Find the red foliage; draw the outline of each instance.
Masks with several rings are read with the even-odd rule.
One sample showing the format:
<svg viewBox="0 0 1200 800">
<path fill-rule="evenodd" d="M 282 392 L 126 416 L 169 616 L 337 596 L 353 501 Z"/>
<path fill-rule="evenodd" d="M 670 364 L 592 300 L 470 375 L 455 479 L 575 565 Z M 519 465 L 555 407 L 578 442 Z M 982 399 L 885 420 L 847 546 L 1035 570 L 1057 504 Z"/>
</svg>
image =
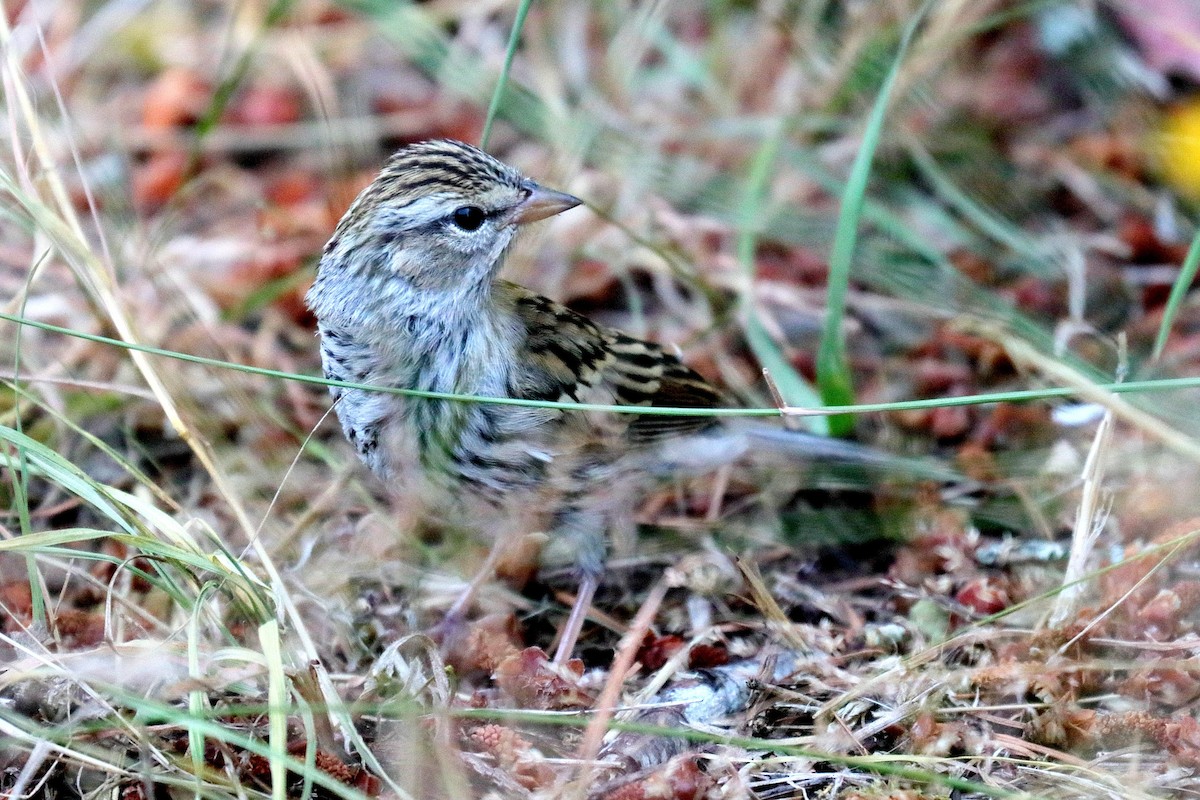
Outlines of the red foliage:
<svg viewBox="0 0 1200 800">
<path fill-rule="evenodd" d="M 493 676 L 498 688 L 511 697 L 518 707 L 527 709 L 556 710 L 572 708 L 590 708 L 595 700 L 579 686 L 579 680 L 585 668 L 580 660 L 574 658 L 565 665 L 554 665 L 540 648 L 530 647 L 503 660 L 497 667 Z"/>
<path fill-rule="evenodd" d="M 142 123 L 147 129 L 164 130 L 190 126 L 196 123 L 207 110 L 212 98 L 212 86 L 208 81 L 193 71 L 178 66 L 164 70 L 149 86 L 143 96 Z"/>
<path fill-rule="evenodd" d="M 624 784 L 602 795 L 605 800 L 697 800 L 705 795 L 713 784 L 712 778 L 700 768 L 696 756 L 685 755 L 674 758 L 658 769 L 632 782 Z"/>
<path fill-rule="evenodd" d="M 296 89 L 289 87 L 260 83 L 249 86 L 237 96 L 227 111 L 226 120 L 235 124 L 258 126 L 280 125 L 294 123 L 302 118 L 302 97 Z"/>
<path fill-rule="evenodd" d="M 132 195 L 135 206 L 144 211 L 155 209 L 167 203 L 183 185 L 188 176 L 189 156 L 181 150 L 172 150 L 154 152 L 146 162 L 136 167 L 132 179 Z"/>
</svg>

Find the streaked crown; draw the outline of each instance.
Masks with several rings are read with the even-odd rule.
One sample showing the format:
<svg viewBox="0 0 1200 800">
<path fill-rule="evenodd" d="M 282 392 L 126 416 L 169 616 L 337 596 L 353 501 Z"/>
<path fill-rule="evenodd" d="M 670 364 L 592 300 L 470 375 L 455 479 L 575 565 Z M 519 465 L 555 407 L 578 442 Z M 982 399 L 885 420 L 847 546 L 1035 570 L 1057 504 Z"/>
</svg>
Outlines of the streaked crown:
<svg viewBox="0 0 1200 800">
<path fill-rule="evenodd" d="M 404 228 L 409 224 L 419 224 L 464 204 L 488 207 L 508 205 L 529 191 L 529 183 L 520 172 L 475 147 L 456 140 L 430 140 L 408 145 L 393 154 L 373 182 L 361 192 L 340 222 L 326 249 L 327 254 L 347 236 L 359 245 L 368 231 L 381 226 L 393 231 Z"/>
<path fill-rule="evenodd" d="M 375 183 L 385 185 L 390 199 L 397 199 L 442 193 L 472 196 L 492 190 L 498 185 L 519 188 L 524 177 L 516 170 L 475 147 L 456 140 L 430 140 L 410 145 L 396 152 L 384 166 Z"/>
</svg>

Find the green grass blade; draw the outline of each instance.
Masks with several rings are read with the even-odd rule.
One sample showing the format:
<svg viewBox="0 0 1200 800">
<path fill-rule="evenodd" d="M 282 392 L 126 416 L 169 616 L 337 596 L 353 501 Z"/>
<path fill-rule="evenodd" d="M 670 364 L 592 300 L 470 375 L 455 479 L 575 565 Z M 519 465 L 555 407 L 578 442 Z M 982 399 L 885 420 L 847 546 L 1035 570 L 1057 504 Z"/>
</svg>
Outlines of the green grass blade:
<svg viewBox="0 0 1200 800">
<path fill-rule="evenodd" d="M 825 320 L 816 365 L 818 384 L 822 397 L 827 405 L 846 405 L 852 403 L 854 395 L 843 329 L 852 262 L 873 158 L 881 138 L 887 109 L 905 57 L 916 30 L 932 3 L 927 0 L 908 23 L 904 31 L 896 54 L 871 111 L 860 148 L 851 169 L 842 198 L 829 266 Z M 844 435 L 853 427 L 849 417 L 839 416 L 830 419 L 831 434 Z"/>
<path fill-rule="evenodd" d="M 261 24 L 254 37 L 243 52 L 239 55 L 233 67 L 217 86 L 204 113 L 195 125 L 196 136 L 190 158 L 189 172 L 197 167 L 202 154 L 201 147 L 206 136 L 212 132 L 220 121 L 235 93 L 247 74 L 267 31 L 282 21 L 293 4 L 293 0 L 275 0 L 268 8 Z"/>
<path fill-rule="evenodd" d="M 1151 360 L 1159 360 L 1164 349 L 1172 326 L 1200 267 L 1200 229 L 1198 227 L 1170 293 L 1157 334 L 1152 353 Z"/>
<path fill-rule="evenodd" d="M 1006 219 L 999 213 L 969 195 L 954 182 L 938 164 L 932 155 L 918 142 L 913 142 L 908 149 L 919 172 L 948 207 L 954 209 L 986 236 L 1019 256 L 1026 263 L 1032 262 L 1042 267 L 1044 272 L 1050 261 L 1044 251 L 1035 244 L 1028 233 Z"/>
<path fill-rule="evenodd" d="M 0 425 L 0 440 L 9 443 L 21 456 L 21 463 L 16 464 L 6 455 L 0 455 L 0 459 L 7 462 L 7 467 L 23 475 L 27 473 L 37 474 L 50 480 L 67 491 L 82 499 L 127 533 L 134 535 L 138 533 L 127 517 L 105 493 L 101 487 L 74 464 L 45 445 L 10 427 Z"/>
<path fill-rule="evenodd" d="M 744 196 L 737 243 L 738 260 L 746 280 L 746 288 L 741 301 L 746 318 L 745 329 L 746 339 L 757 360 L 778 388 L 784 402 L 790 406 L 811 408 L 823 405 L 820 396 L 793 367 L 758 316 L 752 288 L 756 270 L 755 257 L 758 230 L 766 215 L 764 210 L 768 182 L 786 131 L 785 125 L 781 120 L 773 133 L 764 140 L 753 160 Z M 829 435 L 828 417 L 814 417 L 803 420 L 807 427 L 815 433 Z"/>
<path fill-rule="evenodd" d="M 12 491 L 13 495 L 13 505 L 17 512 L 21 534 L 26 535 L 33 531 L 29 503 L 29 470 L 26 461 L 26 450 L 17 447 L 17 457 L 19 461 L 19 469 L 13 473 Z M 26 573 L 30 588 L 32 621 L 43 628 L 48 624 L 46 588 L 33 553 L 26 554 Z M 13 377 L 14 409 L 20 409 L 18 383 L 22 368 L 22 346 L 23 338 L 18 331 L 15 341 L 13 360 Z M 48 249 L 37 259 L 26 277 L 21 293 L 20 314 L 25 315 L 30 286 L 49 255 Z M 23 421 L 21 412 L 14 416 L 15 431 L 23 433 Z"/>
<path fill-rule="evenodd" d="M 223 746 L 240 749 L 265 759 L 273 759 L 273 754 L 268 744 L 222 720 L 209 719 L 190 714 L 187 710 L 168 703 L 142 697 L 119 686 L 105 686 L 105 696 L 134 710 L 137 729 L 152 729 L 157 726 L 170 726 L 192 731 Z M 89 742 L 88 738 L 103 740 L 101 736 L 79 736 L 80 732 L 87 732 L 86 724 L 49 726 L 0 706 L 0 722 L 14 731 L 61 745 L 70 745 L 72 752 L 92 756 L 100 766 L 107 766 L 113 756 L 100 745 Z M 327 796 L 353 800 L 369 800 L 369 796 L 362 791 L 340 781 L 329 773 L 318 768 L 307 771 L 304 762 L 285 753 L 278 760 L 287 771 L 301 777 L 310 776 L 313 783 L 325 790 Z M 190 776 L 182 777 L 171 770 L 156 769 L 149 775 L 155 783 L 178 786 L 182 790 L 189 791 L 195 789 L 195 782 Z M 97 731 L 108 731 L 103 726 L 113 724 L 107 718 L 91 723 Z"/>
<path fill-rule="evenodd" d="M 480 141 L 480 148 L 486 150 L 492 127 L 504 96 L 512 63 L 520 40 L 520 35 L 529 9 L 532 4 L 532 0 L 522 0 L 517 10 L 507 47 L 503 66 L 495 87 L 488 109 Z"/>
<path fill-rule="evenodd" d="M 58 546 L 106 538 L 112 536 L 112 531 L 86 528 L 64 528 L 52 531 L 32 532 L 15 538 L 0 540 L 0 554 L 10 551 L 31 553 Z"/>
<path fill-rule="evenodd" d="M 370 17 L 383 35 L 393 43 L 424 73 L 434 79 L 447 91 L 476 102 L 482 102 L 490 88 L 494 91 L 496 87 L 477 56 L 462 52 L 452 43 L 440 24 L 424 8 L 406 0 L 352 0 L 345 5 Z M 525 87 L 506 81 L 502 103 L 495 112 L 523 132 L 543 139 L 548 135 L 547 108 L 544 102 Z"/>
<path fill-rule="evenodd" d="M 178 510 L 178 505 L 163 488 L 142 470 L 121 455 L 117 450 L 70 418 L 67 414 L 54 407 L 43 402 L 35 395 L 17 384 L 0 380 L 0 386 L 5 386 L 17 395 L 37 404 L 42 414 L 48 415 L 119 465 L 131 478 L 154 495 L 157 500 L 166 506 Z"/>
</svg>

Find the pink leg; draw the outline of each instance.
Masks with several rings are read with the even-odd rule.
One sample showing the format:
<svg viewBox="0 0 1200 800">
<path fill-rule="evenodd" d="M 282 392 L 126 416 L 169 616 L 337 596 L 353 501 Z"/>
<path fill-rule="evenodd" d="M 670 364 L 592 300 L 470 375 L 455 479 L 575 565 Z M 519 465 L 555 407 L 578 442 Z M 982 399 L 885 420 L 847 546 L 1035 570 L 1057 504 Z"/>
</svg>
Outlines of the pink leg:
<svg viewBox="0 0 1200 800">
<path fill-rule="evenodd" d="M 576 599 L 569 616 L 561 632 L 559 641 L 554 658 L 555 664 L 565 664 L 571 657 L 599 583 L 599 576 L 593 572 L 584 572 L 580 582 Z"/>
<path fill-rule="evenodd" d="M 451 641 L 457 630 L 462 624 L 478 590 L 484 583 L 495 576 L 495 569 L 507 547 L 507 540 L 503 536 L 494 542 L 484 563 L 438 624 L 434 628 L 432 632 L 435 639 L 443 643 Z"/>
</svg>

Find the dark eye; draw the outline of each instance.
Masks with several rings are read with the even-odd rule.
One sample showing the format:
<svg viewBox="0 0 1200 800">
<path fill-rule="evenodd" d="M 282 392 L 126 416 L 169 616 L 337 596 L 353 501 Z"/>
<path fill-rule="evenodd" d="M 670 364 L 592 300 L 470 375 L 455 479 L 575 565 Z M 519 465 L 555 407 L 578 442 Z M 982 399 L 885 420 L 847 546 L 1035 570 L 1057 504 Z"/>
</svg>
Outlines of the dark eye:
<svg viewBox="0 0 1200 800">
<path fill-rule="evenodd" d="M 481 208 L 474 206 L 464 206 L 456 209 L 452 215 L 452 220 L 456 226 L 465 231 L 475 231 L 482 225 L 486 217 L 485 212 Z"/>
</svg>

